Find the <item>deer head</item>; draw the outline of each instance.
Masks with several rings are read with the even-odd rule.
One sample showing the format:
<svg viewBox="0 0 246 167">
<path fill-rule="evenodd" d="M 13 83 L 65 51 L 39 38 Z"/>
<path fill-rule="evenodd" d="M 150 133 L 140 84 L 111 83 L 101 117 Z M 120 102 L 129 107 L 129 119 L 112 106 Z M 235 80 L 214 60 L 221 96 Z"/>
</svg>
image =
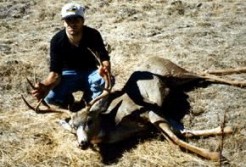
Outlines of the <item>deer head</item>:
<svg viewBox="0 0 246 167">
<path fill-rule="evenodd" d="M 98 117 L 101 112 L 105 110 L 106 110 L 107 102 L 106 104 L 107 98 L 112 88 L 111 81 L 111 75 L 109 71 L 108 71 L 101 77 L 105 80 L 104 88 L 103 92 L 97 97 L 92 100 L 81 110 L 71 116 L 71 120 L 69 122 L 70 125 L 74 130 L 77 136 L 78 142 L 80 147 L 85 149 L 90 144 L 94 144 L 98 143 L 100 139 L 97 137 L 102 136 L 103 136 L 101 131 L 100 130 L 100 120 Z M 102 65 L 98 54 L 93 52 L 92 50 L 88 48 L 97 60 L 99 63 L 101 67 Z"/>
<path fill-rule="evenodd" d="M 76 113 L 73 113 L 69 122 L 69 124 L 73 130 L 73 134 L 74 132 L 76 134 L 79 145 L 82 149 L 85 149 L 92 144 L 95 144 L 100 143 L 100 138 L 104 137 L 103 136 L 103 132 L 101 131 L 100 124 L 100 113 L 106 110 L 107 102 L 106 103 L 108 93 L 110 92 L 103 92 L 103 93 L 86 105 L 87 106 Z"/>
<path fill-rule="evenodd" d="M 86 149 L 90 144 L 94 144 L 98 142 L 96 138 L 98 137 L 101 132 L 100 131 L 100 122 L 99 115 L 101 112 L 100 108 L 97 108 L 97 110 L 93 110 L 93 106 L 91 107 L 86 106 L 86 107 L 79 111 L 80 112 L 74 113 L 71 117 L 71 121 L 70 119 L 69 124 L 73 130 L 74 133 L 76 134 L 78 143 L 79 145 L 82 149 Z"/>
</svg>

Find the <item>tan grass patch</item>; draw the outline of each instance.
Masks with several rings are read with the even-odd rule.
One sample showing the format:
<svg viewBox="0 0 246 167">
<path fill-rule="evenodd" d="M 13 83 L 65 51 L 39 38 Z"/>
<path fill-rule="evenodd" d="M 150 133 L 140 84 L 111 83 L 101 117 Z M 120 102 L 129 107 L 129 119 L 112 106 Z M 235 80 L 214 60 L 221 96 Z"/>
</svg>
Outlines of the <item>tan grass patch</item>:
<svg viewBox="0 0 246 167">
<path fill-rule="evenodd" d="M 60 18 L 60 8 L 67 1 L 43 0 L 22 0 L 18 1 L 6 0 L 0 3 L 0 77 L 0 166 L 86 166 L 164 166 L 168 167 L 179 166 L 218 166 L 218 162 L 211 162 L 181 151 L 158 137 L 145 141 L 140 141 L 133 147 L 124 151 L 121 156 L 109 164 L 104 164 L 99 153 L 92 150 L 83 151 L 79 149 L 74 136 L 66 132 L 55 122 L 65 115 L 38 115 L 27 109 L 20 98 L 20 94 L 25 94 L 27 87 L 25 77 L 33 78 L 34 72 L 40 80 L 48 73 L 48 62 L 49 42 L 53 34 L 63 27 Z M 113 73 L 115 74 L 117 83 L 114 89 L 121 89 L 136 65 L 147 57 L 152 56 L 158 56 L 167 58 L 187 69 L 194 70 L 209 70 L 232 67 L 245 66 L 246 62 L 245 54 L 246 4 L 245 0 L 228 1 L 215 0 L 197 1 L 170 1 L 160 0 L 156 1 L 148 0 L 139 1 L 135 0 L 130 1 L 122 0 L 93 1 L 84 0 L 87 10 L 86 24 L 99 29 L 105 39 L 112 47 L 111 57 Z M 228 164 L 223 166 L 244 166 L 246 162 L 245 152 L 246 100 L 246 90 L 229 86 L 214 84 L 206 88 L 198 88 L 188 93 L 191 106 L 192 116 L 188 115 L 182 120 L 187 127 L 195 129 L 202 129 L 219 126 L 225 111 L 227 116 L 226 124 L 237 128 L 232 136 L 226 136 L 223 153 L 228 160 Z M 188 139 L 189 143 L 214 150 L 218 150 L 219 137 L 197 139 Z M 233 75 L 234 79 L 246 80 L 246 74 L 242 75 Z"/>
</svg>

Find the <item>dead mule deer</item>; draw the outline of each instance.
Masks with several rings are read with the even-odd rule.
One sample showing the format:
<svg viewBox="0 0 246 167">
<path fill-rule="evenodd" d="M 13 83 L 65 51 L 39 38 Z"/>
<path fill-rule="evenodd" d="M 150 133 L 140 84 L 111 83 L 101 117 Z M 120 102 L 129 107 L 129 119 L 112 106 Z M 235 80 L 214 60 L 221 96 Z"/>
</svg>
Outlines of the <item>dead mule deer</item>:
<svg viewBox="0 0 246 167">
<path fill-rule="evenodd" d="M 228 84 L 241 87 L 245 86 L 246 82 L 242 82 L 225 79 L 209 73 L 195 73 L 189 72 L 166 59 L 155 57 L 151 57 L 136 70 L 131 76 L 122 90 L 109 93 L 108 92 L 90 104 L 91 105 L 74 114 L 71 118 L 66 127 L 70 130 L 74 130 L 77 135 L 79 145 L 83 148 L 87 148 L 88 144 L 108 143 L 112 143 L 120 141 L 140 133 L 145 133 L 149 130 L 149 126 L 153 125 L 158 128 L 166 139 L 182 148 L 208 159 L 218 160 L 221 155 L 217 152 L 212 152 L 208 150 L 194 146 L 178 138 L 171 127 L 169 120 L 162 116 L 161 115 L 166 112 L 161 110 L 170 91 L 183 84 L 196 79 L 200 79 L 208 81 Z M 219 127 L 207 130 L 185 130 L 175 129 L 177 133 L 185 137 L 196 136 L 205 136 L 232 133 L 232 127 L 226 127 L 222 128 Z M 227 70 L 217 73 L 245 72 L 245 69 L 239 69 L 237 70 Z"/>
<path fill-rule="evenodd" d="M 108 143 L 112 143 L 120 141 L 140 133 L 144 134 L 148 131 L 150 126 L 156 126 L 167 140 L 187 150 L 205 158 L 214 160 L 218 160 L 221 155 L 217 152 L 212 152 L 208 150 L 194 146 L 180 139 L 176 135 L 176 133 L 185 137 L 196 136 L 204 136 L 228 133 L 232 133 L 232 128 L 228 127 L 205 130 L 193 130 L 177 129 L 174 131 L 168 119 L 161 115 L 166 111 L 162 111 L 162 107 L 165 103 L 166 99 L 169 94 L 170 90 L 174 89 L 190 81 L 201 79 L 208 81 L 228 84 L 241 87 L 246 86 L 246 82 L 224 79 L 214 74 L 227 74 L 237 72 L 245 72 L 245 68 L 235 70 L 235 69 L 214 72 L 195 73 L 190 72 L 165 59 L 157 57 L 151 57 L 136 70 L 130 77 L 123 89 L 119 91 L 111 92 L 110 74 L 104 75 L 105 83 L 105 89 L 101 95 L 94 99 L 84 108 L 78 112 L 71 115 L 71 118 L 68 123 L 63 121 L 64 127 L 74 133 L 76 133 L 79 144 L 82 148 L 87 148 L 88 144 Z M 31 109 L 35 109 L 33 106 Z"/>
</svg>

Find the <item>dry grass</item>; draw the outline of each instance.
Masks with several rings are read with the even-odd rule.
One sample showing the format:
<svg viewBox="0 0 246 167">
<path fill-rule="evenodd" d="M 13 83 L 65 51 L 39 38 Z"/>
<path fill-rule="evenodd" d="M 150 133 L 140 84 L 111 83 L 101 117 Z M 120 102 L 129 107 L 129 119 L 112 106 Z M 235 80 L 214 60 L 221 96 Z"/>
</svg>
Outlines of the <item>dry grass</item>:
<svg viewBox="0 0 246 167">
<path fill-rule="evenodd" d="M 55 32 L 62 28 L 62 22 L 60 22 L 60 8 L 67 1 L 43 0 L 2 0 L 0 4 L 0 74 L 1 78 L 0 91 L 0 166 L 91 166 L 163 166 L 167 167 L 180 166 L 219 166 L 218 162 L 207 161 L 191 154 L 183 152 L 178 148 L 170 145 L 158 135 L 147 140 L 139 139 L 114 146 L 113 148 L 108 148 L 111 153 L 111 162 L 106 163 L 102 156 L 97 151 L 91 150 L 81 151 L 76 145 L 75 136 L 64 131 L 56 122 L 63 116 L 55 114 L 45 115 L 38 115 L 27 109 L 20 98 L 20 94 L 26 92 L 26 76 L 32 78 L 34 72 L 41 79 L 48 73 L 48 64 L 49 40 Z M 184 67 L 191 70 L 208 70 L 232 67 L 246 66 L 246 2 L 242 0 L 208 0 L 201 2 L 197 0 L 187 0 L 180 3 L 174 1 L 160 0 L 145 0 L 141 1 L 133 0 L 105 0 L 101 1 L 83 0 L 87 8 L 87 17 L 86 24 L 99 29 L 105 39 L 112 47 L 111 57 L 113 73 L 116 77 L 116 89 L 120 89 L 126 81 L 135 66 L 146 57 L 153 56 L 159 56 L 167 58 Z M 183 120 L 185 126 L 195 129 L 202 129 L 219 126 L 226 111 L 226 124 L 236 128 L 235 133 L 225 138 L 223 154 L 227 159 L 223 166 L 242 167 L 246 162 L 246 135 L 245 124 L 246 90 L 224 85 L 213 85 L 206 88 L 198 88 L 188 93 L 191 107 L 191 115 L 187 115 Z M 214 150 L 218 150 L 221 137 L 210 137 L 212 138 L 188 139 L 189 143 Z M 233 75 L 234 79 L 246 80 L 246 75 Z M 115 147 L 123 147 L 120 151 Z"/>
</svg>

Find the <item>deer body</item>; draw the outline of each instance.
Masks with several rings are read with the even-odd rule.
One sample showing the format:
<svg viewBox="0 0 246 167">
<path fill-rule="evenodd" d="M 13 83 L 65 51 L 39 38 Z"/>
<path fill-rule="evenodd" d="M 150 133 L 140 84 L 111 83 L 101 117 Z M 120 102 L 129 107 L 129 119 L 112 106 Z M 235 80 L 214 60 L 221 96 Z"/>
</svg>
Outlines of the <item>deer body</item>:
<svg viewBox="0 0 246 167">
<path fill-rule="evenodd" d="M 120 141 L 136 135 L 137 134 L 144 134 L 149 131 L 150 127 L 155 127 L 160 130 L 160 131 L 167 140 L 189 151 L 208 159 L 218 160 L 220 156 L 219 152 L 214 152 L 201 148 L 192 145 L 179 139 L 176 135 L 176 133 L 185 137 L 200 136 L 217 135 L 221 134 L 232 133 L 232 128 L 228 127 L 221 128 L 219 127 L 207 130 L 187 130 L 182 127 L 180 128 L 173 127 L 171 122 L 168 117 L 165 116 L 166 110 L 163 110 L 170 92 L 185 84 L 198 79 L 214 82 L 228 84 L 241 87 L 246 86 L 244 81 L 233 81 L 216 76 L 216 74 L 228 74 L 238 72 L 246 72 L 245 68 L 225 70 L 208 73 L 193 73 L 186 70 L 166 59 L 158 57 L 151 57 L 137 68 L 132 74 L 122 90 L 113 92 L 109 92 L 111 89 L 110 76 L 108 73 L 104 78 L 106 83 L 105 88 L 101 95 L 94 99 L 84 108 L 76 113 L 72 114 L 66 128 L 74 133 L 76 133 L 79 145 L 83 148 L 87 148 L 89 144 L 108 143 L 112 143 Z M 27 106 L 37 112 L 41 112 L 38 107 L 34 108 L 22 97 Z M 96 53 L 94 57 L 98 57 Z"/>
<path fill-rule="evenodd" d="M 219 153 L 200 148 L 189 144 L 179 139 L 173 131 L 169 121 L 161 115 L 163 115 L 162 107 L 165 102 L 166 97 L 169 95 L 170 90 L 183 84 L 196 79 L 203 78 L 186 70 L 163 58 L 153 57 L 148 60 L 144 63 L 132 74 L 124 87 L 121 91 L 112 92 L 106 99 L 102 99 L 101 104 L 96 104 L 86 111 L 81 110 L 72 117 L 70 124 L 74 125 L 75 119 L 79 119 L 80 123 L 76 125 L 79 132 L 77 130 L 77 135 L 81 134 L 85 135 L 77 141 L 84 149 L 89 143 L 93 144 L 102 143 L 114 143 L 142 133 L 143 134 L 150 129 L 151 125 L 157 127 L 168 141 L 172 142 L 192 152 L 209 159 L 218 160 L 219 158 Z M 208 130 L 196 131 L 186 131 L 183 129 L 176 129 L 175 131 L 184 136 L 186 136 L 187 132 L 193 136 L 200 135 L 212 135 L 226 133 L 231 133 L 232 131 L 231 127 L 226 127 L 224 130 L 217 128 L 207 131 Z M 102 106 L 102 101 L 105 101 L 103 108 Z"/>
<path fill-rule="evenodd" d="M 152 79 L 148 80 L 146 85 L 154 87 L 156 86 L 156 89 L 160 89 L 156 93 L 151 89 L 146 89 L 146 87 L 138 87 L 143 83 L 141 82 L 134 85 L 139 88 L 138 90 L 130 89 L 130 87 L 125 87 L 122 91 L 118 92 L 113 92 L 108 99 L 108 105 L 107 110 L 97 116 L 100 118 L 100 125 L 99 127 L 103 133 L 103 140 L 100 142 L 108 143 L 112 143 L 124 140 L 137 134 L 145 134 L 149 129 L 151 124 L 149 120 L 149 116 L 148 112 L 151 110 L 156 110 L 161 107 L 164 97 L 168 90 L 162 90 L 162 83 L 158 82 L 159 78 Z M 133 81 L 130 81 L 125 85 L 132 84 Z"/>
</svg>

